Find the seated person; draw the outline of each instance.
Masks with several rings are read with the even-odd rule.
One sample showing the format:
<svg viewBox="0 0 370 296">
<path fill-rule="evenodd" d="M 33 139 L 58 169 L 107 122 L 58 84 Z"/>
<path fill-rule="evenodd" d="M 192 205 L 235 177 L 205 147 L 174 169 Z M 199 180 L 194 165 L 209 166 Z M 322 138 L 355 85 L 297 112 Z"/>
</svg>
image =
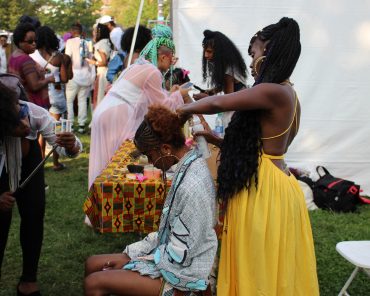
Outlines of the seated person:
<svg viewBox="0 0 370 296">
<path fill-rule="evenodd" d="M 137 149 L 147 156 L 150 162 L 165 173 L 172 165 L 177 164 L 177 168 L 168 194 L 165 200 L 158 231 L 149 234 L 145 239 L 127 246 L 123 253 L 115 254 L 96 255 L 87 259 L 85 267 L 85 279 L 84 283 L 85 295 L 106 295 L 110 294 L 125 295 L 173 295 L 175 289 L 185 291 L 185 295 L 191 295 L 191 291 L 201 291 L 207 289 L 209 276 L 217 249 L 217 238 L 214 230 L 216 201 L 214 184 L 206 164 L 197 150 L 191 150 L 186 146 L 181 124 L 175 114 L 165 107 L 157 105 L 149 107 L 149 111 L 136 132 L 134 140 Z"/>
</svg>

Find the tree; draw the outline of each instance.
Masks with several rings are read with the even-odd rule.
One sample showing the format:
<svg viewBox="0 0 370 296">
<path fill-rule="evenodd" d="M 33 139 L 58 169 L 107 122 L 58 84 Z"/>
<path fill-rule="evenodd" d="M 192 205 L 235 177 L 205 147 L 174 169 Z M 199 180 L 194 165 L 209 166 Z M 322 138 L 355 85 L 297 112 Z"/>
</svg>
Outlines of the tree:
<svg viewBox="0 0 370 296">
<path fill-rule="evenodd" d="M 46 5 L 45 5 L 39 9 L 38 14 L 42 23 L 42 24 L 50 26 L 55 32 L 62 33 L 68 31 L 73 23 L 78 22 L 82 24 L 88 32 L 90 32 L 94 23 L 99 16 L 99 10 L 102 4 L 102 0 L 66 0 L 62 1 L 54 0 L 48 0 Z"/>
<path fill-rule="evenodd" d="M 11 32 L 16 26 L 20 17 L 25 14 L 38 17 L 42 25 L 49 25 L 56 33 L 61 33 L 69 30 L 72 23 L 78 21 L 89 31 L 91 31 L 92 26 L 97 18 L 99 18 L 99 11 L 102 5 L 102 0 L 0 0 L 0 12 L 1 16 L 0 21 L 0 28 Z"/>
<path fill-rule="evenodd" d="M 19 18 L 24 14 L 35 16 L 35 11 L 37 11 L 40 7 L 44 5 L 47 0 L 0 0 L 0 16 L 1 14 L 0 23 L 0 29 L 11 31 L 15 28 L 18 23 Z"/>
<path fill-rule="evenodd" d="M 137 15 L 139 8 L 140 4 L 140 0 L 112 0 L 109 11 L 110 15 L 114 17 L 117 23 L 125 27 L 135 26 Z M 157 0 L 145 0 L 144 6 L 141 18 L 141 24 L 147 25 L 148 21 L 157 19 L 157 10 L 158 12 Z M 169 15 L 170 7 L 170 1 L 168 0 L 164 4 L 164 15 L 167 16 Z"/>
</svg>

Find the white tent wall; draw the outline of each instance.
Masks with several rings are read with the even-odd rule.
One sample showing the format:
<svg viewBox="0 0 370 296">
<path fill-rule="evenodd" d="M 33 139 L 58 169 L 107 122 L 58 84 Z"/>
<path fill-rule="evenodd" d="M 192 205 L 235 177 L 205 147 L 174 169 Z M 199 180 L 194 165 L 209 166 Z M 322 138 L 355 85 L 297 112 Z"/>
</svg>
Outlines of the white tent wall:
<svg viewBox="0 0 370 296">
<path fill-rule="evenodd" d="M 190 70 L 190 78 L 194 83 L 202 85 L 201 64 L 203 31 L 207 29 L 220 31 L 227 35 L 240 49 L 248 66 L 251 61 L 247 54 L 249 40 L 256 32 L 265 26 L 278 21 L 283 16 L 293 17 L 300 24 L 302 51 L 301 56 L 291 79 L 298 94 L 302 108 L 301 128 L 298 135 L 291 146 L 287 155 L 288 166 L 304 168 L 314 172 L 317 165 L 324 165 L 335 176 L 352 180 L 361 185 L 365 193 L 370 194 L 370 17 L 370 0 L 359 0 L 352 2 L 345 0 L 283 0 L 279 1 L 271 0 L 250 1 L 244 0 L 173 0 L 172 5 L 174 37 L 180 66 Z M 253 83 L 249 78 L 249 84 Z"/>
</svg>

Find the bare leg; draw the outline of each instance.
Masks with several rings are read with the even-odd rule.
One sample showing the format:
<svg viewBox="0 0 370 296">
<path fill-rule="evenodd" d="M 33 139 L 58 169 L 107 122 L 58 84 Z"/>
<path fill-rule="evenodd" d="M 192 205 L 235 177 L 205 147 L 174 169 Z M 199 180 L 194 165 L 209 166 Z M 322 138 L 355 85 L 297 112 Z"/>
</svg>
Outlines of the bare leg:
<svg viewBox="0 0 370 296">
<path fill-rule="evenodd" d="M 137 272 L 120 269 L 113 269 L 115 270 L 110 270 L 95 272 L 89 275 L 85 278 L 84 285 L 85 296 L 100 296 L 114 294 L 114 295 L 129 296 L 158 296 L 161 286 L 161 279 L 152 279 L 148 276 L 142 276 Z"/>
<path fill-rule="evenodd" d="M 95 255 L 88 258 L 85 263 L 85 277 L 86 277 L 92 273 L 100 271 L 105 267 L 108 267 L 108 264 L 110 269 L 120 269 L 126 264 L 130 261 L 130 259 L 126 254 L 122 253 L 118 253 L 116 254 L 109 254 Z"/>
</svg>

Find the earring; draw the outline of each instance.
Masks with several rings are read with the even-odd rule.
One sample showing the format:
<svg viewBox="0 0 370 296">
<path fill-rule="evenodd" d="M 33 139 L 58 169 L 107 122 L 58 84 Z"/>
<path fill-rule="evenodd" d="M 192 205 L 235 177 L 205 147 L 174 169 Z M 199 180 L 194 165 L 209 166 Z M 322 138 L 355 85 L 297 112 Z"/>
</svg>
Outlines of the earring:
<svg viewBox="0 0 370 296">
<path fill-rule="evenodd" d="M 266 57 L 267 56 L 262 56 L 258 58 L 254 61 L 253 66 L 253 70 L 256 74 L 257 77 L 259 75 L 259 71 L 263 62 L 265 61 Z"/>
</svg>

